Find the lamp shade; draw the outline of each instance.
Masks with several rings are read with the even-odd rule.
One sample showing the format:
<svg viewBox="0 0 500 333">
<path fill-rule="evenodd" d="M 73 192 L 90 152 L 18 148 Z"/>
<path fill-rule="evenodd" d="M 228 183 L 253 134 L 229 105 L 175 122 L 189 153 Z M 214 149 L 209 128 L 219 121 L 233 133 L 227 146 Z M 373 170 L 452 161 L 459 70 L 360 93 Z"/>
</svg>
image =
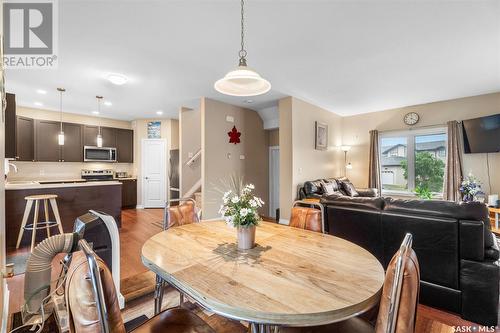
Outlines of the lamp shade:
<svg viewBox="0 0 500 333">
<path fill-rule="evenodd" d="M 229 72 L 221 79 L 214 83 L 214 88 L 219 92 L 226 95 L 243 97 L 244 96 L 254 96 L 266 93 L 271 89 L 271 85 L 268 81 L 261 77 L 258 73 L 246 66 L 239 66 L 234 70 Z"/>
</svg>

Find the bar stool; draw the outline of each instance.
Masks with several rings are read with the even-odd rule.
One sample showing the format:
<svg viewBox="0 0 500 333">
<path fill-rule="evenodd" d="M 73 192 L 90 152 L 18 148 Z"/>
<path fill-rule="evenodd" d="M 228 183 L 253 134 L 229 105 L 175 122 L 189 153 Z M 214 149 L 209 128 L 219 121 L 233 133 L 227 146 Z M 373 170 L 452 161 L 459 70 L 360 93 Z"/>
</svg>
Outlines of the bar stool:
<svg viewBox="0 0 500 333">
<path fill-rule="evenodd" d="M 58 196 L 54 194 L 43 194 L 39 195 L 33 195 L 25 197 L 26 204 L 21 226 L 18 237 L 16 248 L 17 250 L 19 247 L 25 230 L 32 230 L 31 251 L 33 250 L 36 236 L 36 230 L 45 229 L 49 238 L 51 236 L 50 231 L 50 227 L 58 226 L 59 232 L 63 233 L 62 225 L 57 205 L 56 199 Z M 43 201 L 45 216 L 45 222 L 38 222 L 39 206 L 40 201 Z M 34 216 L 32 224 L 26 224 L 30 214 L 33 203 L 35 203 Z M 49 221 L 49 216 L 48 203 L 49 201 L 56 221 Z"/>
</svg>

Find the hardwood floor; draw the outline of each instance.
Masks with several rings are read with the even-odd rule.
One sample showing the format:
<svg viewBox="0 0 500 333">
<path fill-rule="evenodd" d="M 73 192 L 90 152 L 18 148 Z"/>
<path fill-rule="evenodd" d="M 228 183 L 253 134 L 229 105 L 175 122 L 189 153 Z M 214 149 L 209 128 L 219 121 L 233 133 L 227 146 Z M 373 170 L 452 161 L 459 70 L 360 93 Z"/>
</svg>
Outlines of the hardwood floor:
<svg viewBox="0 0 500 333">
<path fill-rule="evenodd" d="M 122 211 L 122 226 L 120 230 L 121 244 L 121 269 L 122 289 L 124 281 L 133 281 L 135 275 L 144 273 L 148 280 L 153 282 L 153 277 L 142 264 L 140 256 L 142 245 L 144 241 L 161 230 L 160 223 L 163 213 L 161 209 L 148 209 L 140 210 L 130 209 Z M 423 305 L 418 306 L 416 333 L 450 333 L 455 332 L 453 326 L 461 326 L 476 325 L 462 319 L 458 316 Z M 126 303 L 126 307 L 123 312 L 126 320 L 132 319 L 142 314 L 151 317 L 153 304 L 152 295 L 148 294 L 134 299 Z M 240 324 L 200 310 L 196 311 L 218 332 L 224 333 L 245 332 Z M 24 274 L 7 279 L 10 292 L 9 313 L 19 312 L 22 301 L 24 282 Z M 168 295 L 165 299 L 165 306 L 175 306 L 178 299 L 174 290 L 169 290 Z M 147 293 L 151 288 L 142 278 L 139 288 L 145 288 Z M 129 283 L 127 287 L 133 295 L 135 293 L 134 286 Z"/>
</svg>

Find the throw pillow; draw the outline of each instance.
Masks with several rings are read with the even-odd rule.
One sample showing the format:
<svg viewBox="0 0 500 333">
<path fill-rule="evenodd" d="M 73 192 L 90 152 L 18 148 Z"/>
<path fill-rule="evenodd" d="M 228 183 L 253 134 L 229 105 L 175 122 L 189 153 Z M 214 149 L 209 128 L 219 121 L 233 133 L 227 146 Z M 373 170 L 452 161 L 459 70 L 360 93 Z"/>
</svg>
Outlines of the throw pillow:
<svg viewBox="0 0 500 333">
<path fill-rule="evenodd" d="M 353 184 L 349 181 L 343 181 L 342 183 L 342 187 L 346 194 L 351 197 L 355 197 L 359 196 L 359 194 L 356 190 Z"/>
<path fill-rule="evenodd" d="M 327 182 L 323 182 L 322 181 L 321 186 L 325 195 L 334 195 L 337 190 L 337 188 L 334 183 Z"/>
</svg>

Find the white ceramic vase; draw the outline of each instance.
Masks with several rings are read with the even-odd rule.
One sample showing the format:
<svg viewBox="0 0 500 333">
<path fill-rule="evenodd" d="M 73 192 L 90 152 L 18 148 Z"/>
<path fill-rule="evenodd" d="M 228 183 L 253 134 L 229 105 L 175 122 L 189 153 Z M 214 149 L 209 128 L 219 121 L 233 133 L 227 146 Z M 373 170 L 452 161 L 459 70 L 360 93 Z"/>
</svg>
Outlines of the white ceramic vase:
<svg viewBox="0 0 500 333">
<path fill-rule="evenodd" d="M 243 250 L 247 250 L 251 249 L 255 246 L 255 242 L 256 226 L 254 225 L 255 226 L 245 227 L 237 227 L 237 243 L 238 249 Z"/>
</svg>

